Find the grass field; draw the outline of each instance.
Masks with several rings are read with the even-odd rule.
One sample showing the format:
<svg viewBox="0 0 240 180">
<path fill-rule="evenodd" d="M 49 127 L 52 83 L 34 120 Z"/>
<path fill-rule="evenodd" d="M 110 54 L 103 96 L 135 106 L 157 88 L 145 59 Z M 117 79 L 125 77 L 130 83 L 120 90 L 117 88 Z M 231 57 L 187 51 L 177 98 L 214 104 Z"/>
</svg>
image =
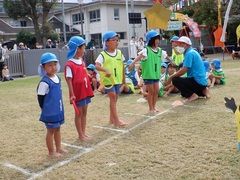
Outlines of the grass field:
<svg viewBox="0 0 240 180">
<path fill-rule="evenodd" d="M 222 179 L 235 180 L 240 179 L 240 153 L 237 148 L 237 131 L 234 114 L 224 106 L 224 97 L 234 97 L 237 103 L 240 104 L 239 94 L 240 90 L 240 61 L 224 60 L 222 66 L 227 77 L 227 84 L 223 86 L 218 86 L 211 89 L 211 99 L 200 99 L 182 106 L 171 106 L 175 100 L 182 100 L 179 94 L 172 94 L 167 98 L 159 98 L 157 105 L 160 112 L 154 116 L 147 115 L 148 107 L 147 103 L 140 103 L 136 101 L 142 96 L 138 94 L 130 95 L 120 95 L 118 102 L 118 110 L 120 118 L 129 124 L 123 128 L 116 128 L 108 124 L 109 109 L 108 105 L 109 101 L 107 97 L 97 93 L 88 108 L 87 133 L 93 136 L 93 141 L 81 143 L 77 138 L 77 134 L 74 123 L 74 109 L 68 102 L 68 91 L 66 83 L 62 77 L 63 94 L 65 109 L 65 123 L 61 129 L 63 147 L 70 151 L 64 158 L 56 159 L 48 159 L 45 141 L 46 128 L 39 120 L 40 109 L 37 102 L 36 87 L 41 77 L 27 77 L 8 82 L 0 83 L 0 160 L 0 179 L 16 179 L 20 180 L 27 179 L 49 179 L 53 180 L 62 179 L 91 179 L 109 179 L 113 180 L 124 179 L 151 179 L 198 180 L 213 179 L 218 180 Z"/>
</svg>

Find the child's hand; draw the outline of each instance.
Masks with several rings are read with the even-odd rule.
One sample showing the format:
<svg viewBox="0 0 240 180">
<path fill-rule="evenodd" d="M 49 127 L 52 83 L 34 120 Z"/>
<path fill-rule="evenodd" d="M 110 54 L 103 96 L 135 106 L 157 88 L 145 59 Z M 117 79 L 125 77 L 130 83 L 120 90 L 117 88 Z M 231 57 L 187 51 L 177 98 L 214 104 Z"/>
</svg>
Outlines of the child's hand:
<svg viewBox="0 0 240 180">
<path fill-rule="evenodd" d="M 106 73 L 106 77 L 110 77 L 111 75 L 111 73 L 107 70 L 104 72 Z"/>
<path fill-rule="evenodd" d="M 134 65 L 132 62 L 128 67 L 128 70 L 129 72 L 133 69 Z"/>
<path fill-rule="evenodd" d="M 73 96 L 70 96 L 70 101 L 75 101 L 76 98 L 75 95 L 71 95 Z"/>
</svg>

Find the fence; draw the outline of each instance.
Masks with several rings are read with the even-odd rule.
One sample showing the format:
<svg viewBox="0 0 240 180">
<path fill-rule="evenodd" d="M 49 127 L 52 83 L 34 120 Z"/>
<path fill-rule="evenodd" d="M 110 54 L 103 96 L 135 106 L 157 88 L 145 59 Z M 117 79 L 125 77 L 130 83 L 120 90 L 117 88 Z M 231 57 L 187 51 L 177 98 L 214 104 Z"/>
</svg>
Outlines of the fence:
<svg viewBox="0 0 240 180">
<path fill-rule="evenodd" d="M 18 51 L 11 51 L 7 52 L 7 57 L 3 62 L 7 64 L 11 74 L 11 76 L 21 76 L 19 77 L 37 75 L 37 69 L 40 63 L 40 59 L 43 53 L 50 52 L 56 55 L 59 61 L 61 69 L 60 72 L 63 72 L 67 59 L 67 50 L 60 50 L 55 48 L 53 49 L 37 49 Z M 95 64 L 95 61 L 102 49 L 95 49 L 91 50 L 87 49 L 84 55 L 84 58 L 86 66 L 90 64 Z M 121 47 L 123 48 L 119 48 L 123 54 L 126 60 L 130 59 L 129 58 L 128 53 L 128 48 L 126 47 Z M 171 46 L 161 46 L 163 50 L 165 50 L 169 53 L 171 53 Z"/>
</svg>

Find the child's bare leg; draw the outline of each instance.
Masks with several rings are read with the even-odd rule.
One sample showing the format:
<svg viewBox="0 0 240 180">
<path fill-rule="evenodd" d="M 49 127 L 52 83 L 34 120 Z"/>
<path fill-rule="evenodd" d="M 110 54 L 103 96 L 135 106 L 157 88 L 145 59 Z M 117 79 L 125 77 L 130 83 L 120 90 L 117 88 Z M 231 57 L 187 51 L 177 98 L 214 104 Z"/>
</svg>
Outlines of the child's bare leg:
<svg viewBox="0 0 240 180">
<path fill-rule="evenodd" d="M 59 153 L 68 153 L 68 151 L 62 148 L 61 145 L 61 138 L 60 127 L 56 128 L 54 130 L 54 139 L 56 147 L 56 152 Z"/>
<path fill-rule="evenodd" d="M 79 114 L 80 115 L 76 115 L 75 113 L 75 124 L 78 134 L 78 138 L 83 141 L 86 141 L 86 137 L 84 135 L 82 131 L 82 125 L 81 118 L 82 114 L 79 112 L 81 112 L 81 108 L 79 107 L 78 106 Z"/>
<path fill-rule="evenodd" d="M 47 131 L 46 138 L 46 142 L 49 153 L 48 156 L 52 158 L 58 158 L 62 157 L 62 155 L 54 151 L 53 138 L 54 133 L 54 129 L 52 128 L 48 128 Z"/>
<path fill-rule="evenodd" d="M 149 113 L 154 113 L 155 112 L 153 100 L 154 100 L 154 91 L 153 84 L 147 84 L 146 87 L 148 90 L 148 94 L 147 99 L 149 107 Z"/>
<path fill-rule="evenodd" d="M 156 105 L 158 97 L 159 87 L 159 83 L 157 82 L 158 83 L 154 83 L 153 86 L 154 90 L 153 103 L 154 110 L 155 112 L 159 112 L 159 111 L 156 107 Z"/>
<path fill-rule="evenodd" d="M 94 78 L 92 78 L 92 82 L 94 89 L 94 91 L 97 91 L 97 80 Z"/>
<path fill-rule="evenodd" d="M 205 95 L 207 99 L 211 97 L 210 92 L 208 87 L 206 87 L 203 91 L 203 95 Z"/>
<path fill-rule="evenodd" d="M 118 95 L 114 92 L 109 92 L 106 94 L 108 94 L 110 101 L 110 123 L 114 124 L 116 126 L 123 126 L 127 124 L 125 123 L 124 122 L 119 120 L 117 112 L 117 107 L 116 109 Z"/>
<path fill-rule="evenodd" d="M 81 127 L 82 129 L 81 130 L 86 139 L 87 140 L 91 139 L 91 137 L 87 135 L 86 134 L 86 127 L 87 115 L 87 111 L 88 105 L 87 105 L 80 107 L 81 111 L 80 109 L 81 119 Z"/>
<path fill-rule="evenodd" d="M 214 87 L 214 86 L 216 79 L 215 77 L 211 77 L 210 81 L 211 79 L 211 83 L 209 87 L 211 88 Z"/>
</svg>

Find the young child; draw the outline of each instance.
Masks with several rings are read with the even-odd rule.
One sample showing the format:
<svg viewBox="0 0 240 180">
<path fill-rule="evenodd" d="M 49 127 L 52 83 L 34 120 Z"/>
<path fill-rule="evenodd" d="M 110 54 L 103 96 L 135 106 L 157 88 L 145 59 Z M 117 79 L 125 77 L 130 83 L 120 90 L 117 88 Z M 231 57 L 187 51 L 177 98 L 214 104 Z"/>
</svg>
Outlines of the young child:
<svg viewBox="0 0 240 180">
<path fill-rule="evenodd" d="M 212 72 L 209 77 L 210 81 L 210 86 L 209 86 L 210 88 L 214 87 L 215 84 L 222 85 L 226 84 L 226 79 L 225 74 L 222 69 L 221 67 L 221 63 L 220 60 L 216 59 L 215 59 L 214 60 L 213 59 L 211 64 L 212 68 Z"/>
<path fill-rule="evenodd" d="M 48 156 L 52 158 L 56 158 L 63 157 L 63 153 L 67 153 L 67 150 L 62 149 L 61 144 L 61 140 L 60 127 L 64 122 L 64 109 L 62 97 L 61 81 L 60 77 L 56 75 L 59 68 L 58 61 L 55 55 L 51 53 L 46 53 L 41 56 L 41 64 L 39 67 L 39 76 L 43 76 L 37 88 L 37 92 L 39 105 L 42 109 L 40 117 L 40 121 L 44 122 L 47 129 L 46 140 L 47 147 L 49 152 Z M 56 151 L 54 150 L 54 146 L 53 141 L 55 141 Z"/>
<path fill-rule="evenodd" d="M 125 80 L 125 84 L 121 84 L 120 89 L 120 93 L 125 94 L 131 94 L 135 93 L 135 90 L 134 85 L 132 81 L 129 77 L 126 77 Z"/>
<path fill-rule="evenodd" d="M 159 86 L 160 72 L 160 68 L 162 59 L 166 59 L 166 57 L 162 57 L 162 50 L 158 46 L 160 42 L 160 35 L 154 30 L 150 30 L 146 35 L 146 41 L 147 45 L 142 51 L 138 53 L 139 55 L 129 66 L 129 71 L 133 68 L 135 63 L 141 59 L 142 60 L 141 64 L 142 68 L 142 77 L 146 86 L 148 93 L 147 99 L 149 108 L 149 113 L 154 113 L 159 111 L 156 107 L 156 103 L 158 98 Z"/>
<path fill-rule="evenodd" d="M 100 85 L 99 80 L 100 82 L 100 78 L 99 75 L 96 70 L 95 66 L 93 64 L 89 64 L 87 67 L 88 75 L 91 86 L 93 91 L 96 92 Z"/>
<path fill-rule="evenodd" d="M 2 65 L 2 80 L 3 82 L 6 81 L 14 80 L 10 75 L 9 69 L 8 69 L 6 64 L 4 62 Z"/>
<path fill-rule="evenodd" d="M 119 38 L 117 33 L 112 31 L 109 31 L 104 34 L 102 39 L 103 43 L 104 51 L 101 52 L 97 58 L 95 67 L 99 71 L 102 81 L 101 80 L 103 86 L 107 88 L 103 89 L 108 96 L 110 100 L 110 123 L 116 126 L 124 126 L 127 124 L 119 119 L 117 112 L 117 103 L 118 95 L 120 92 L 120 86 L 121 84 L 125 84 L 125 78 L 123 61 L 125 60 L 124 56 L 123 56 L 121 51 L 117 49 L 118 47 L 118 38 Z M 111 75 L 114 80 L 113 86 L 109 89 L 108 87 L 110 87 L 112 83 L 110 79 Z"/>
<path fill-rule="evenodd" d="M 158 97 L 162 97 L 164 94 L 164 85 L 167 79 L 168 74 L 167 73 L 167 69 L 168 65 L 167 64 L 163 62 L 162 64 L 161 62 L 161 72 L 159 84 L 159 90 Z"/>
<path fill-rule="evenodd" d="M 135 68 L 135 67 L 131 70 L 133 71 L 128 71 L 128 66 L 134 61 L 130 59 L 130 60 L 127 61 L 125 69 L 125 75 L 133 81 L 131 82 L 135 85 L 134 86 L 135 89 L 139 89 L 138 83 L 139 79 L 138 73 Z"/>
<path fill-rule="evenodd" d="M 74 36 L 72 37 L 71 37 L 68 43 L 69 50 L 67 56 L 68 60 L 65 66 L 65 78 L 68 86 L 70 102 L 75 101 L 76 104 L 78 108 L 79 114 L 75 113 L 75 125 L 78 133 L 78 137 L 81 141 L 85 141 L 91 139 L 90 137 L 86 135 L 86 122 L 88 105 L 91 101 L 91 99 L 94 95 L 89 80 L 85 64 L 82 58 L 84 54 L 86 45 L 84 39 L 78 36 Z"/>
<path fill-rule="evenodd" d="M 171 94 L 169 93 L 175 93 L 179 92 L 177 88 L 171 83 L 167 84 L 169 83 L 165 82 L 164 87 L 164 91 L 166 91 L 166 92 L 163 97 L 167 97 Z M 175 72 L 176 74 L 176 66 L 175 66 L 171 64 L 169 64 L 167 68 L 168 75 L 167 75 L 166 79 L 168 79 L 168 77 L 174 74 Z"/>
</svg>

